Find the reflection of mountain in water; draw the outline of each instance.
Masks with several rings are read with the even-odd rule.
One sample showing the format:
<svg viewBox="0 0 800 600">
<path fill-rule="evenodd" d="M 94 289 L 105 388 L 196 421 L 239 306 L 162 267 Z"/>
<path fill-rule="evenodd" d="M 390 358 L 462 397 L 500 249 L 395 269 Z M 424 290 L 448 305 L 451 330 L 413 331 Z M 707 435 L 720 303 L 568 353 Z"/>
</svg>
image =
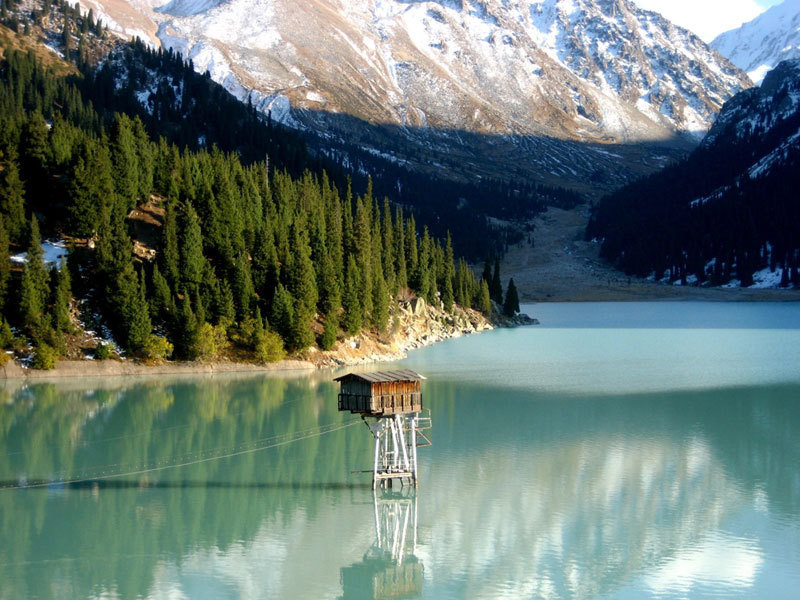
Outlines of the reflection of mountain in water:
<svg viewBox="0 0 800 600">
<path fill-rule="evenodd" d="M 800 507 L 800 476 L 794 466 L 800 457 L 796 436 L 800 423 L 796 408 L 799 386 L 768 389 L 646 394 L 615 398 L 564 399 L 532 393 L 508 391 L 499 396 L 495 390 L 433 383 L 426 390 L 428 397 L 445 400 L 438 407 L 435 455 L 422 485 L 433 479 L 441 490 L 461 490 L 458 503 L 441 494 L 421 517 L 427 539 L 447 539 L 449 553 L 419 554 L 431 572 L 445 579 L 463 569 L 469 570 L 479 596 L 527 597 L 541 595 L 596 597 L 614 593 L 621 583 L 650 572 L 646 584 L 653 592 L 666 591 L 677 579 L 670 566 L 680 565 L 687 576 L 737 587 L 751 586 L 764 559 L 758 541 L 718 533 L 732 520 L 748 509 L 777 511 L 796 521 Z"/>
<path fill-rule="evenodd" d="M 374 590 L 403 582 L 427 598 L 461 593 L 487 597 L 610 595 L 639 578 L 652 593 L 671 588 L 679 575 L 745 587 L 760 573 L 765 542 L 721 532 L 731 520 L 764 513 L 796 525 L 800 513 L 800 386 L 573 399 L 429 381 L 425 393 L 437 424 L 433 446 L 421 465 L 419 540 L 415 551 L 374 588 L 378 569 L 399 562 L 376 539 L 371 491 L 349 472 L 371 458 L 370 437 L 359 427 L 277 449 L 101 485 L 0 491 L 0 597 L 192 596 L 193 589 L 218 597 L 316 597 L 343 593 L 346 579 L 372 580 Z M 0 392 L 0 481 L 47 476 L 116 464 L 143 464 L 257 441 L 340 421 L 333 385 L 305 380 L 209 379 L 66 391 L 50 384 Z M 402 505 L 391 509 L 405 521 Z"/>
</svg>

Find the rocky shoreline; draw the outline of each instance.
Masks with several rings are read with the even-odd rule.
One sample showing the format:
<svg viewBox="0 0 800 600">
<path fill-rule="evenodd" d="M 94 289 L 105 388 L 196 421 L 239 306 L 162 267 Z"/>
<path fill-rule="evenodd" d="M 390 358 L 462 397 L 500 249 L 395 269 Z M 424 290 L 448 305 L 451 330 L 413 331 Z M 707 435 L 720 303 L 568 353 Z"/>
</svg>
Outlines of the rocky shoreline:
<svg viewBox="0 0 800 600">
<path fill-rule="evenodd" d="M 399 302 L 388 333 L 383 336 L 367 332 L 338 341 L 332 350 L 326 351 L 314 348 L 305 351 L 301 357 L 268 364 L 226 361 L 206 362 L 165 362 L 150 365 L 131 360 L 61 360 L 53 370 L 37 370 L 24 367 L 13 359 L 0 368 L 0 380 L 18 379 L 35 380 L 62 378 L 158 375 L 181 375 L 302 371 L 400 360 L 406 357 L 408 351 L 427 346 L 446 339 L 456 338 L 501 327 L 509 327 L 536 324 L 536 320 L 522 314 L 509 319 L 497 311 L 491 321 L 475 310 L 455 307 L 453 314 L 448 313 L 440 306 L 429 305 L 421 297 Z"/>
</svg>

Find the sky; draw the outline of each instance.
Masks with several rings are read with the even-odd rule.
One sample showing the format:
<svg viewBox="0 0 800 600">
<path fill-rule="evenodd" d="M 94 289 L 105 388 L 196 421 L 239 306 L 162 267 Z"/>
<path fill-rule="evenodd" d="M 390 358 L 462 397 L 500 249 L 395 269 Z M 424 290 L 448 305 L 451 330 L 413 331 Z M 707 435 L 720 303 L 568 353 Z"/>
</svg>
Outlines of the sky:
<svg viewBox="0 0 800 600">
<path fill-rule="evenodd" d="M 710 42 L 718 35 L 751 20 L 773 5 L 780 4 L 783 0 L 634 0 L 636 4 L 642 8 L 658 12 L 676 24 L 686 28 L 695 33 L 706 42 Z"/>
</svg>

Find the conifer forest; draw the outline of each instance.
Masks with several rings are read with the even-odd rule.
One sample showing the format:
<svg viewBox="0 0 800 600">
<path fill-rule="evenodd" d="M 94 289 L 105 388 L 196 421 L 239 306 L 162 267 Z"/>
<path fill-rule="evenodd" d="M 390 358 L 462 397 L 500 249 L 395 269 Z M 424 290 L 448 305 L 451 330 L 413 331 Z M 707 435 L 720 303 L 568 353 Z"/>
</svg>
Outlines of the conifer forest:
<svg viewBox="0 0 800 600">
<path fill-rule="evenodd" d="M 314 345 L 329 350 L 338 338 L 368 329 L 379 333 L 391 330 L 395 298 L 409 291 L 451 311 L 454 303 L 490 312 L 490 295 L 502 303 L 502 290 L 491 295 L 487 279 L 476 279 L 464 259 L 456 259 L 450 234 L 435 237 L 410 209 L 374 195 L 371 180 L 355 192 L 349 178 L 309 157 L 298 135 L 267 122 L 172 54 L 127 45 L 100 69 L 88 65 L 83 37 L 72 58 L 75 68 L 67 70 L 43 63 L 35 52 L 5 48 L 0 75 L 0 347 L 14 349 L 32 348 L 34 367 L 50 368 L 61 355 L 79 317 L 85 326 L 105 328 L 117 347 L 97 346 L 98 359 L 118 351 L 144 360 L 175 359 L 209 360 L 223 354 L 261 362 L 275 361 Z M 146 112 L 114 73 L 135 53 L 148 67 L 172 74 L 175 85 L 162 84 Z M 42 238 L 64 238 L 69 248 L 68 258 L 48 269 L 42 259 Z M 73 27 L 95 30 L 98 25 L 75 12 Z M 10 255 L 27 252 L 25 264 L 11 263 Z"/>
</svg>

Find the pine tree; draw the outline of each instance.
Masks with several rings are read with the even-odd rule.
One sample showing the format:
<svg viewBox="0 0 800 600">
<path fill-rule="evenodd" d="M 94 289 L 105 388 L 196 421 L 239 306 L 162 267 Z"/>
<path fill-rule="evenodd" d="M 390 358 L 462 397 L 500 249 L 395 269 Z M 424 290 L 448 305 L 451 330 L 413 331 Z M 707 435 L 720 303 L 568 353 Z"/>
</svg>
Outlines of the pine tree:
<svg viewBox="0 0 800 600">
<path fill-rule="evenodd" d="M 388 198 L 385 197 L 381 217 L 382 257 L 382 265 L 384 277 L 387 285 L 387 289 L 392 293 L 396 291 L 397 287 L 396 282 L 395 259 L 393 255 L 394 249 L 394 231 L 390 206 Z"/>
<path fill-rule="evenodd" d="M 67 61 L 71 61 L 72 40 L 70 23 L 67 16 L 66 12 L 64 18 L 64 23 L 62 31 L 62 40 L 64 48 L 64 56 Z"/>
<path fill-rule="evenodd" d="M 173 337 L 176 352 L 179 357 L 190 360 L 194 358 L 193 354 L 198 323 L 192 308 L 190 298 L 188 294 L 184 293 L 182 302 L 180 308 L 176 330 Z"/>
<path fill-rule="evenodd" d="M 476 300 L 477 309 L 488 317 L 491 315 L 491 299 L 488 285 L 485 279 L 482 279 L 480 285 L 478 296 Z"/>
<path fill-rule="evenodd" d="M 501 305 L 503 301 L 503 296 L 502 285 L 500 275 L 499 258 L 495 257 L 494 265 L 490 287 L 490 293 L 491 299 Z"/>
<path fill-rule="evenodd" d="M 131 120 L 125 114 L 117 114 L 111 128 L 111 153 L 114 175 L 114 182 L 117 195 L 120 200 L 122 209 L 126 213 L 135 207 L 139 194 L 139 167 L 136 140 L 133 133 Z"/>
<path fill-rule="evenodd" d="M 335 270 L 333 260 L 329 253 L 325 253 L 322 259 L 320 280 L 321 284 L 319 292 L 320 297 L 319 302 L 320 311 L 325 314 L 337 313 L 341 305 L 341 291 L 339 285 L 339 279 Z"/>
<path fill-rule="evenodd" d="M 368 316 L 372 309 L 372 294 L 371 223 L 369 215 L 369 210 L 365 202 L 360 197 L 356 202 L 356 213 L 354 223 L 353 241 L 356 264 L 359 270 L 359 303 L 363 315 Z"/>
<path fill-rule="evenodd" d="M 318 298 L 318 294 L 315 282 L 316 278 L 313 265 L 311 261 L 311 251 L 305 234 L 295 225 L 293 229 L 292 241 L 293 251 L 289 266 L 288 275 L 289 290 L 297 302 L 296 310 L 304 313 L 303 317 L 313 318 Z"/>
<path fill-rule="evenodd" d="M 10 277 L 10 259 L 9 238 L 4 223 L 3 215 L 0 213 L 0 314 L 7 314 L 5 309 Z"/>
<path fill-rule="evenodd" d="M 407 222 L 405 226 L 405 246 L 406 268 L 408 275 L 408 279 L 409 287 L 414 288 L 418 283 L 413 279 L 417 276 L 418 268 L 418 247 L 416 235 L 416 226 L 413 214 Z"/>
<path fill-rule="evenodd" d="M 312 321 L 314 317 L 318 296 L 315 282 L 316 278 L 310 256 L 311 252 L 306 236 L 295 223 L 292 227 L 293 231 L 292 240 L 293 252 L 288 271 L 289 292 L 295 301 L 294 308 L 294 317 L 291 324 L 291 330 L 287 340 L 290 348 L 298 350 L 308 347 L 314 343 L 314 338 L 311 328 Z"/>
<path fill-rule="evenodd" d="M 165 322 L 168 322 L 175 317 L 176 309 L 174 300 L 168 282 L 161 273 L 157 265 L 154 265 L 152 276 L 152 293 L 150 302 L 151 314 L 154 318 L 158 318 Z"/>
<path fill-rule="evenodd" d="M 505 298 L 503 305 L 503 313 L 508 317 L 512 317 L 520 311 L 518 293 L 513 278 L 511 278 L 508 285 Z"/>
<path fill-rule="evenodd" d="M 325 318 L 323 332 L 320 341 L 320 347 L 324 350 L 331 350 L 337 341 L 338 329 L 338 320 L 335 313 L 329 313 Z"/>
<path fill-rule="evenodd" d="M 292 328 L 295 321 L 293 297 L 280 282 L 275 290 L 270 317 L 270 322 L 272 326 L 283 339 L 284 341 L 289 340 L 292 334 Z"/>
<path fill-rule="evenodd" d="M 37 219 L 34 215 L 31 220 L 30 227 L 30 235 L 27 253 L 27 260 L 23 269 L 21 284 L 21 309 L 24 324 L 30 328 L 36 328 L 42 325 L 43 314 L 46 307 L 46 301 L 49 296 L 48 276 L 44 262 L 44 257 Z"/>
<path fill-rule="evenodd" d="M 230 285 L 227 280 L 222 280 L 220 284 L 220 300 L 218 310 L 218 323 L 223 326 L 227 327 L 233 324 L 235 319 L 235 306 L 233 298 L 233 293 Z"/>
<path fill-rule="evenodd" d="M 373 308 L 371 320 L 373 326 L 378 333 L 383 333 L 386 329 L 388 323 L 389 313 L 389 296 L 387 286 L 382 273 L 378 269 L 373 284 Z"/>
<path fill-rule="evenodd" d="M 417 264 L 417 268 L 414 274 L 412 286 L 417 295 L 424 298 L 430 303 L 432 303 L 432 298 L 435 297 L 435 286 L 431 287 L 431 239 L 427 227 L 424 227 L 422 237 L 419 244 L 419 254 Z"/>
<path fill-rule="evenodd" d="M 492 276 L 490 260 L 487 258 L 485 261 L 481 279 L 485 281 L 490 285 L 492 280 Z"/>
<path fill-rule="evenodd" d="M 135 144 L 137 160 L 137 169 L 138 177 L 137 194 L 138 198 L 147 201 L 153 189 L 154 175 L 154 153 L 153 146 L 150 141 L 141 119 L 137 116 L 133 121 L 132 125 L 133 135 L 135 139 Z"/>
<path fill-rule="evenodd" d="M 240 253 L 236 258 L 233 267 L 233 282 L 232 289 L 235 307 L 237 316 L 240 321 L 250 316 L 254 305 L 255 295 L 249 260 L 244 253 Z"/>
<path fill-rule="evenodd" d="M 203 254 L 202 242 L 203 238 L 198 216 L 191 203 L 187 201 L 182 230 L 179 235 L 180 245 L 180 278 L 183 285 L 186 289 L 193 293 L 197 290 L 203 278 L 203 272 L 206 260 Z"/>
<path fill-rule="evenodd" d="M 66 260 L 62 258 L 60 269 L 53 268 L 51 272 L 51 277 L 53 293 L 53 326 L 58 331 L 71 334 L 74 330 L 70 316 L 69 307 L 69 303 L 72 297 L 71 279 L 69 270 L 67 267 Z"/>
<path fill-rule="evenodd" d="M 0 215 L 4 218 L 6 230 L 10 240 L 19 243 L 23 241 L 27 229 L 25 214 L 25 187 L 20 178 L 18 167 L 13 152 L 3 164 L 2 185 L 0 185 Z"/>
<path fill-rule="evenodd" d="M 177 220 L 175 205 L 174 201 L 167 203 L 162 231 L 161 250 L 158 255 L 161 267 L 165 278 L 172 289 L 177 288 L 179 281 L 179 265 L 180 261 Z"/>
<path fill-rule="evenodd" d="M 113 306 L 118 309 L 120 316 L 119 338 L 123 346 L 133 354 L 140 354 L 146 346 L 152 331 L 152 327 L 149 314 L 149 306 L 145 293 L 145 284 L 143 276 L 139 277 L 134 270 L 132 262 L 128 261 L 122 269 L 116 274 L 115 293 L 113 297 Z"/>
<path fill-rule="evenodd" d="M 355 335 L 360 331 L 363 321 L 363 314 L 359 297 L 360 281 L 358 268 L 356 265 L 354 257 L 351 255 L 348 259 L 342 303 L 344 313 L 342 321 L 342 329 L 351 335 Z"/>
<path fill-rule="evenodd" d="M 406 259 L 405 242 L 405 238 L 402 209 L 397 206 L 395 218 L 394 252 L 396 275 L 396 290 L 404 289 L 408 287 L 408 275 Z"/>
<path fill-rule="evenodd" d="M 444 280 L 441 289 L 444 308 L 449 314 L 453 312 L 454 296 L 453 283 L 455 278 L 454 267 L 454 255 L 452 245 L 452 239 L 448 230 L 446 241 L 446 245 L 444 261 Z"/>
<path fill-rule="evenodd" d="M 69 225 L 74 234 L 79 237 L 91 237 L 96 227 L 96 222 L 99 212 L 92 196 L 89 181 L 91 172 L 81 156 L 79 157 L 73 169 L 68 187 Z"/>
</svg>

